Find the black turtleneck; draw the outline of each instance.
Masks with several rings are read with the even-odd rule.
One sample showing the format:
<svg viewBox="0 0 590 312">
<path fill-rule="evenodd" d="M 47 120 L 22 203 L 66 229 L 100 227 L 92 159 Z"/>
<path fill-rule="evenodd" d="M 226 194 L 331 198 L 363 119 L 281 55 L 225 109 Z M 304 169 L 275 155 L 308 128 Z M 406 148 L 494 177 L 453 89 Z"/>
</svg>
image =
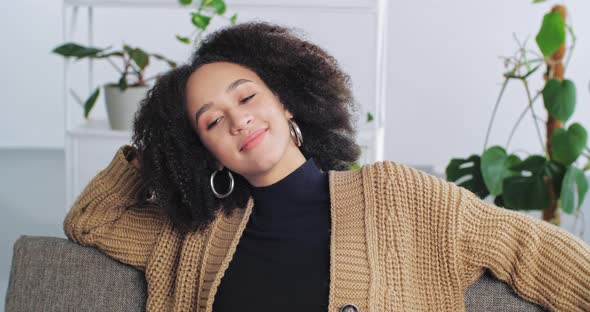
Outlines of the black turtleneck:
<svg viewBox="0 0 590 312">
<path fill-rule="evenodd" d="M 246 311 L 327 311 L 329 293 L 330 245 L 330 226 L 331 222 L 328 174 L 321 171 L 311 157 L 297 169 L 276 183 L 262 187 L 251 187 L 254 204 L 252 212 L 234 255 L 221 281 L 214 300 L 213 312 Z"/>
</svg>

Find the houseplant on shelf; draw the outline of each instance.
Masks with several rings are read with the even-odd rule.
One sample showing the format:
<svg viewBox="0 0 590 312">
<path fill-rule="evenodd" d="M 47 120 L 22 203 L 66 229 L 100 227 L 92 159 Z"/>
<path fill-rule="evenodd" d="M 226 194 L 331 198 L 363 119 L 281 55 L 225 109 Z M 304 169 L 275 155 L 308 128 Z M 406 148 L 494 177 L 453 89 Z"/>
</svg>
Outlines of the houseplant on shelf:
<svg viewBox="0 0 590 312">
<path fill-rule="evenodd" d="M 104 85 L 105 96 L 105 100 L 110 127 L 114 130 L 127 130 L 131 129 L 134 114 L 137 109 L 139 103 L 146 94 L 149 88 L 148 81 L 159 77 L 159 74 L 149 78 L 145 78 L 145 71 L 149 64 L 152 57 L 165 62 L 172 68 L 177 66 L 175 62 L 159 54 L 146 52 L 142 49 L 124 44 L 122 50 L 109 51 L 111 47 L 103 48 L 87 47 L 71 42 L 59 46 L 51 51 L 66 58 L 73 58 L 77 60 L 86 58 L 107 60 L 118 72 L 120 76 L 117 82 L 108 83 Z M 84 117 L 88 118 L 90 112 L 94 106 L 100 92 L 100 87 L 97 87 L 83 103 L 84 109 Z M 122 63 L 122 68 L 113 62 L 112 58 L 118 58 Z"/>
<path fill-rule="evenodd" d="M 159 75 L 148 78 L 144 77 L 146 68 L 150 63 L 152 57 L 165 62 L 172 68 L 177 67 L 175 62 L 159 54 L 146 52 L 142 49 L 124 44 L 122 50 L 114 51 L 108 51 L 110 47 L 102 49 L 93 47 L 87 47 L 72 42 L 56 47 L 52 52 L 67 58 L 73 58 L 77 60 L 85 58 L 98 59 L 105 59 L 119 72 L 120 76 L 117 82 L 108 83 L 104 85 L 106 108 L 111 129 L 118 130 L 131 130 L 133 117 L 139 103 L 149 89 L 147 82 L 153 79 L 157 79 Z M 224 0 L 201 0 L 196 11 L 191 13 L 191 20 L 198 33 L 195 39 L 196 43 L 207 28 L 211 19 L 215 15 L 223 16 L 226 11 L 226 5 Z M 100 93 L 100 87 L 94 90 L 84 102 L 71 90 L 71 92 L 84 108 L 84 115 L 87 119 Z M 122 62 L 122 68 L 118 67 L 110 58 L 120 58 Z M 176 35 L 177 39 L 184 43 L 191 43 L 189 38 Z M 177 0 L 182 5 L 190 5 L 193 0 Z M 237 22 L 237 14 L 233 14 L 229 19 L 233 25 Z"/>
<path fill-rule="evenodd" d="M 446 168 L 446 178 L 470 190 L 483 199 L 491 195 L 496 205 L 510 209 L 521 210 L 542 210 L 542 219 L 560 226 L 560 210 L 579 218 L 580 208 L 588 189 L 588 184 L 585 172 L 590 170 L 590 156 L 587 139 L 587 132 L 583 125 L 570 120 L 576 106 L 576 91 L 574 82 L 564 77 L 576 40 L 572 27 L 566 23 L 566 6 L 556 5 L 544 17 L 538 34 L 535 39 L 540 52 L 532 51 L 518 41 L 519 48 L 515 56 L 504 58 L 507 71 L 492 114 L 481 156 L 474 154 L 465 159 L 457 158 L 452 159 Z M 498 145 L 487 148 L 487 144 L 492 124 L 504 91 L 509 81 L 522 83 L 527 95 L 525 100 L 526 106 L 520 115 L 504 147 Z M 529 113 L 533 119 L 543 155 L 531 155 L 521 160 L 517 155 L 507 152 L 512 137 L 523 118 Z M 538 122 L 540 118 L 535 112 L 534 102 L 541 97 L 547 114 L 545 138 L 542 136 Z M 532 96 L 529 86 L 530 79 L 541 67 L 546 69 L 543 75 L 544 87 Z M 572 42 L 567 51 L 567 60 L 563 63 L 566 52 L 566 40 L 569 36 Z"/>
</svg>

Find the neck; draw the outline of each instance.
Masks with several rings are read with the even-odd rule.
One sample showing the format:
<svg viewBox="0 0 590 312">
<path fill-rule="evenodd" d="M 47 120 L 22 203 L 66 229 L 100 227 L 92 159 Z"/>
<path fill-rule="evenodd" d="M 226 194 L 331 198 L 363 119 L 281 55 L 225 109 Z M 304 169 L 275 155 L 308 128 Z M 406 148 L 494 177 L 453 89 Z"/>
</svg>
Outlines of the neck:
<svg viewBox="0 0 590 312">
<path fill-rule="evenodd" d="M 250 188 L 254 201 L 254 214 L 260 217 L 264 216 L 269 217 L 294 216 L 317 212 L 317 203 L 321 202 L 324 203 L 329 199 L 328 176 L 320 170 L 312 157 L 298 168 L 287 176 L 274 184 L 262 187 L 257 187 L 253 186 Z"/>
<path fill-rule="evenodd" d="M 257 175 L 245 176 L 246 180 L 253 186 L 258 187 L 264 187 L 275 183 L 283 179 L 307 161 L 299 149 L 292 144 L 289 144 L 289 148 L 279 162 L 275 164 L 272 168 L 267 171 Z"/>
</svg>

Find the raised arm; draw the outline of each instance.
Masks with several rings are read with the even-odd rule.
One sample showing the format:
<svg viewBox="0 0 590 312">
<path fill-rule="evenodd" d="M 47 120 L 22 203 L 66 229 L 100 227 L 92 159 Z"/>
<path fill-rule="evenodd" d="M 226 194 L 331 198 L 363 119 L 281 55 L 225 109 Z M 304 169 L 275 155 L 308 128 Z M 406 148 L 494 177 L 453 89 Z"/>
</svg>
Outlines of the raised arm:
<svg viewBox="0 0 590 312">
<path fill-rule="evenodd" d="M 501 208 L 483 201 L 466 189 L 461 188 L 461 197 L 458 214 L 459 254 L 465 288 L 480 275 L 482 268 L 489 268 L 497 278 L 510 284 L 517 294 L 526 300 L 539 304 L 553 311 L 590 311 L 590 247 L 578 238 L 566 231 L 554 225 L 525 214 Z"/>
<path fill-rule="evenodd" d="M 95 247 L 111 257 L 124 263 L 131 265 L 140 270 L 144 271 L 165 220 L 164 210 L 154 205 L 146 205 L 138 206 L 136 196 L 141 188 L 141 181 L 138 169 L 126 159 L 136 151 L 132 146 L 125 145 L 119 148 L 110 164 L 93 178 L 78 197 L 64 219 L 63 228 L 66 236 L 71 240 L 85 246 Z"/>
</svg>

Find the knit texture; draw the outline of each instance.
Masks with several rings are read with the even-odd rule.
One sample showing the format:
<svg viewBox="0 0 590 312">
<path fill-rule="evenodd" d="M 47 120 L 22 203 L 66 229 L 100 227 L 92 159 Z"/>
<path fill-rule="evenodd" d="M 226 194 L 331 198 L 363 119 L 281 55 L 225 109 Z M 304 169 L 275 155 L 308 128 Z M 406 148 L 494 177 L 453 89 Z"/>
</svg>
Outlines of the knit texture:
<svg viewBox="0 0 590 312">
<path fill-rule="evenodd" d="M 499 279 L 509 284 L 520 297 L 555 311 L 590 311 L 590 247 L 567 231 L 531 216 L 497 207 L 481 200 L 471 192 L 452 183 L 394 161 L 379 161 L 354 171 L 329 171 L 331 210 L 330 276 L 329 311 L 338 311 L 344 304 L 354 304 L 362 311 L 465 311 L 464 297 L 465 289 L 488 269 Z M 147 311 L 211 311 L 217 288 L 230 262 L 253 207 L 252 197 L 245 209 L 238 209 L 229 217 L 219 213 L 210 227 L 203 233 L 191 233 L 181 236 L 161 209 L 155 206 L 137 206 L 133 198 L 142 183 L 137 170 L 126 161 L 123 152 L 133 147 L 126 145 L 118 150 L 111 163 L 90 182 L 79 196 L 64 220 L 64 232 L 69 239 L 82 245 L 95 247 L 113 258 L 144 271 L 148 285 Z"/>
</svg>

